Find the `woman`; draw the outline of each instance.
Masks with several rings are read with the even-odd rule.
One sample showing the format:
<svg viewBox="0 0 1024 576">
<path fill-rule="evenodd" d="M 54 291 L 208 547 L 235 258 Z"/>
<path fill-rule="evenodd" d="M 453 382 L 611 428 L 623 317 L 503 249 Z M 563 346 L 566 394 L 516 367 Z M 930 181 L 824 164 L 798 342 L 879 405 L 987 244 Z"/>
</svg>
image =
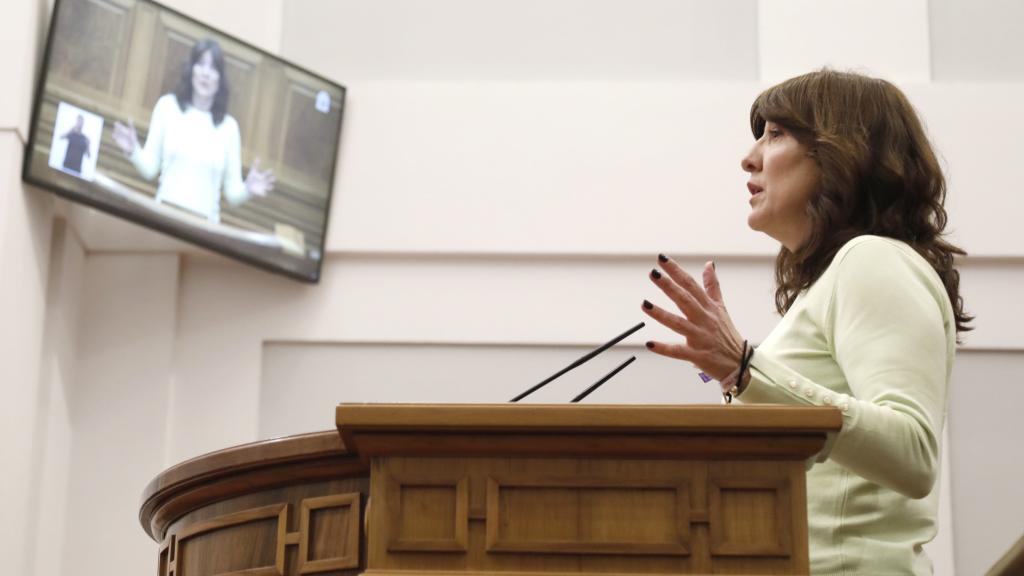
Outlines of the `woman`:
<svg viewBox="0 0 1024 576">
<path fill-rule="evenodd" d="M 713 263 L 705 265 L 702 287 L 672 260 L 662 256 L 650 279 L 675 303 L 681 315 L 643 301 L 644 312 L 685 338 L 683 343 L 647 342 L 655 353 L 691 362 L 744 402 L 839 407 L 844 427 L 808 473 L 808 518 L 812 572 L 824 574 L 931 574 L 931 564 L 921 547 L 936 535 L 940 444 L 949 382 L 958 334 L 969 329 L 952 258 L 965 252 L 943 240 L 945 181 L 918 117 L 904 95 L 890 83 L 855 74 L 824 70 L 791 79 L 765 91 L 753 103 L 749 119 L 756 141 L 741 166 L 750 176 L 748 225 L 782 243 L 775 264 L 776 306 L 783 319 L 754 352 L 735 328 L 726 309 Z"/>
<path fill-rule="evenodd" d="M 215 40 L 206 39 L 198 42 L 193 48 L 176 90 L 161 97 L 154 107 L 145 146 L 140 148 L 134 125 L 115 122 L 113 138 L 143 177 L 150 180 L 160 173 L 160 182 L 156 196 L 156 201 L 170 203 L 198 214 L 214 222 L 219 222 L 221 191 L 231 204 L 238 205 L 254 196 L 264 196 L 272 190 L 275 179 L 271 171 L 259 171 L 259 159 L 255 160 L 245 180 L 241 178 L 241 142 L 238 124 L 226 111 L 229 94 L 222 49 Z"/>
</svg>

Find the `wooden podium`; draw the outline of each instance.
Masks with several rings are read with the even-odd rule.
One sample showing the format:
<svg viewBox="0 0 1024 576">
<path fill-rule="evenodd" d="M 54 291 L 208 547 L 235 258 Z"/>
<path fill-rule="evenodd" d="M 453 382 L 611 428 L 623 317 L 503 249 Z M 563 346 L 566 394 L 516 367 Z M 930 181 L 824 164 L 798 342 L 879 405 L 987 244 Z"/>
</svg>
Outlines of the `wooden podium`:
<svg viewBox="0 0 1024 576">
<path fill-rule="evenodd" d="M 371 464 L 370 499 L 367 513 L 368 553 L 366 574 L 379 576 L 461 574 L 520 576 L 539 574 L 675 574 L 686 573 L 785 574 L 808 573 L 805 464 L 842 425 L 836 409 L 730 406 L 460 405 L 342 405 L 337 408 L 338 429 L 346 446 Z"/>
<path fill-rule="evenodd" d="M 213 453 L 178 465 L 159 475 L 146 489 L 140 514 L 144 528 L 160 545 L 158 576 L 289 576 L 294 574 L 400 576 L 476 575 L 519 576 L 602 574 L 791 574 L 808 572 L 805 471 L 807 462 L 842 425 L 838 409 L 747 406 L 501 405 L 340 405 L 336 413 L 337 433 L 321 433 L 266 441 Z"/>
</svg>

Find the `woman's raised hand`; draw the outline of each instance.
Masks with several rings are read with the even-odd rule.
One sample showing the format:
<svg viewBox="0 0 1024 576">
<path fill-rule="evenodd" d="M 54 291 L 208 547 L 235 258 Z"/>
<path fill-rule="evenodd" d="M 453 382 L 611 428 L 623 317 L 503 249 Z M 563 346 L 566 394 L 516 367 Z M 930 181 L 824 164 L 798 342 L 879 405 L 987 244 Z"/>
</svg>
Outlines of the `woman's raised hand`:
<svg viewBox="0 0 1024 576">
<path fill-rule="evenodd" d="M 127 126 L 115 120 L 112 135 L 115 142 L 125 155 L 131 155 L 139 146 L 136 131 L 132 121 L 130 119 Z"/>
<path fill-rule="evenodd" d="M 648 342 L 647 347 L 656 353 L 690 362 L 702 371 L 720 381 L 739 367 L 743 349 L 743 339 L 735 327 L 726 309 L 713 262 L 705 264 L 702 287 L 677 263 L 663 255 L 659 255 L 659 265 L 662 271 L 654 268 L 648 276 L 675 305 L 680 314 L 673 313 L 645 300 L 641 308 L 650 317 L 685 338 L 683 343 Z"/>
<path fill-rule="evenodd" d="M 263 197 L 273 190 L 274 183 L 277 181 L 271 170 L 263 171 L 259 170 L 259 158 L 256 158 L 251 166 L 244 183 L 247 191 L 250 195 Z"/>
</svg>

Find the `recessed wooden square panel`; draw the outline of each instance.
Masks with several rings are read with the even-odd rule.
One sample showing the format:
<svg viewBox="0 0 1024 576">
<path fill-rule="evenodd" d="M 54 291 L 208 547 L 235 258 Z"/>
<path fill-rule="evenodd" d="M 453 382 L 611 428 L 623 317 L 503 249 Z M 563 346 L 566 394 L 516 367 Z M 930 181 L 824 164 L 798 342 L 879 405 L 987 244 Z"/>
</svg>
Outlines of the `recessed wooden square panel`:
<svg viewBox="0 0 1024 576">
<path fill-rule="evenodd" d="M 310 560 L 319 560 L 344 555 L 348 547 L 346 543 L 350 535 L 358 533 L 350 530 L 358 512 L 350 505 L 342 507 L 325 507 L 318 509 L 314 509 L 309 512 L 308 531 L 309 545 L 308 556 Z"/>
<path fill-rule="evenodd" d="M 464 478 L 453 482 L 434 480 L 390 480 L 387 499 L 391 518 L 388 551 L 461 552 L 466 550 L 468 530 L 468 480 Z"/>
<path fill-rule="evenodd" d="M 731 479 L 711 478 L 709 482 L 709 517 L 711 541 L 711 555 L 716 556 L 790 556 L 792 552 L 792 525 L 789 482 L 784 479 L 761 479 L 753 478 Z"/>
<path fill-rule="evenodd" d="M 305 499 L 301 502 L 299 553 L 299 574 L 307 574 L 358 567 L 360 547 L 360 497 L 358 493 L 352 493 Z"/>
<path fill-rule="evenodd" d="M 495 479 L 488 479 L 487 508 L 487 551 L 492 552 L 579 554 L 685 555 L 689 552 L 689 496 L 686 484 L 634 482 L 604 478 L 578 478 L 535 480 Z"/>
</svg>

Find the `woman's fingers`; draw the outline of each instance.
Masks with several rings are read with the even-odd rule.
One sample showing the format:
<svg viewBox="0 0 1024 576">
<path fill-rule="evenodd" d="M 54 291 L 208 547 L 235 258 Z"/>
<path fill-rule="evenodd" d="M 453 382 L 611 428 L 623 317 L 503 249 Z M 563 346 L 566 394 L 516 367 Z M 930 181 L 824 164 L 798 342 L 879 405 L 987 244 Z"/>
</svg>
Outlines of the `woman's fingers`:
<svg viewBox="0 0 1024 576">
<path fill-rule="evenodd" d="M 648 341 L 645 346 L 653 352 L 661 355 L 686 361 L 693 363 L 696 358 L 695 351 L 687 346 L 682 344 L 668 344 L 656 341 Z"/>
<path fill-rule="evenodd" d="M 706 307 L 710 303 L 708 297 L 703 288 L 699 285 L 695 279 L 673 260 L 663 254 L 659 254 L 658 258 L 660 265 L 672 280 L 685 290 L 692 295 L 697 302 Z"/>
<path fill-rule="evenodd" d="M 710 261 L 705 264 L 703 275 L 704 290 L 710 299 L 720 305 L 724 306 L 724 302 L 719 281 L 717 275 L 714 262 Z"/>
<path fill-rule="evenodd" d="M 690 362 L 711 376 L 718 378 L 723 377 L 735 369 L 742 354 L 742 338 L 734 327 L 725 307 L 717 275 L 713 263 L 709 262 L 704 266 L 701 285 L 677 264 L 663 255 L 659 255 L 660 267 L 666 271 L 663 275 L 656 269 L 651 271 L 650 278 L 679 308 L 684 318 L 661 309 L 645 301 L 643 308 L 648 315 L 687 339 L 682 344 L 649 343 L 648 348 L 659 354 Z"/>
<path fill-rule="evenodd" d="M 707 315 L 704 308 L 690 291 L 684 289 L 671 278 L 663 274 L 656 269 L 652 269 L 649 275 L 650 279 L 672 300 L 687 317 L 697 320 Z"/>
<path fill-rule="evenodd" d="M 652 304 L 651 302 L 644 300 L 642 305 L 642 309 L 644 313 L 659 323 L 673 331 L 683 336 L 692 336 L 696 331 L 695 326 L 687 319 L 671 313 L 658 306 Z"/>
<path fill-rule="evenodd" d="M 276 182 L 276 178 L 272 170 L 259 170 L 260 158 L 255 158 L 251 166 L 245 181 L 246 186 L 252 194 L 263 197 L 272 191 Z"/>
</svg>

